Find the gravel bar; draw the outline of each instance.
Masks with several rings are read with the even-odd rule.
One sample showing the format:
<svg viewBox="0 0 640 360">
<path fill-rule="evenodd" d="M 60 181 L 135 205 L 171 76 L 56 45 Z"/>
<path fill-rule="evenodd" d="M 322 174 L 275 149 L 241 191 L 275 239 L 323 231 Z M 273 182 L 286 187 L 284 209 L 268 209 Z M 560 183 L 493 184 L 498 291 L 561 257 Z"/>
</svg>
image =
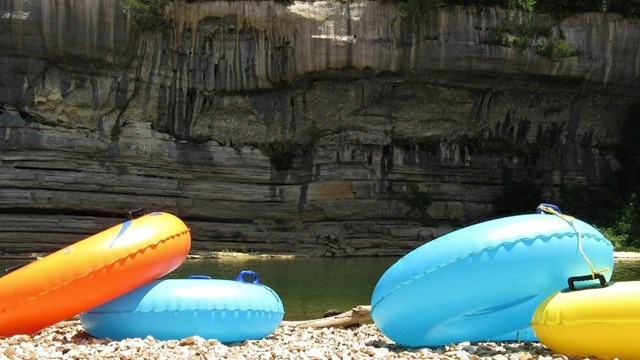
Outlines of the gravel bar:
<svg viewBox="0 0 640 360">
<path fill-rule="evenodd" d="M 0 359 L 159 359 L 332 359 L 485 359 L 508 360 L 535 359 L 574 359 L 564 355 L 555 353 L 540 343 L 530 342 L 479 342 L 475 343 L 463 342 L 440 347 L 408 348 L 396 345 L 383 335 L 374 324 L 369 324 L 347 329 L 335 328 L 314 329 L 310 328 L 279 327 L 274 333 L 263 339 L 227 344 L 214 340 L 206 340 L 197 336 L 185 338 L 180 340 L 160 341 L 151 337 L 113 341 L 109 339 L 97 339 L 88 334 L 78 321 L 67 321 L 47 328 L 33 335 L 18 335 L 10 337 L 0 338 Z"/>
</svg>

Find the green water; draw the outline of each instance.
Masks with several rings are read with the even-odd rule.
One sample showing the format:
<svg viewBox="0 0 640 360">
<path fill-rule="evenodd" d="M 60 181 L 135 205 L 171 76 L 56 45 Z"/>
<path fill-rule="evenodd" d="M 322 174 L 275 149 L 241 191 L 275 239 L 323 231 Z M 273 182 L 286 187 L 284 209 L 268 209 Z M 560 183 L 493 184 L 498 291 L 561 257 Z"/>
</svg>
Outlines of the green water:
<svg viewBox="0 0 640 360">
<path fill-rule="evenodd" d="M 192 274 L 205 275 L 220 279 L 235 279 L 241 270 L 252 270 L 258 273 L 260 281 L 277 292 L 285 306 L 285 320 L 302 320 L 322 317 L 325 311 L 330 309 L 347 310 L 357 305 L 369 305 L 372 292 L 379 278 L 398 258 L 373 257 L 369 258 L 340 258 L 336 259 L 320 258 L 274 259 L 251 259 L 242 261 L 223 259 L 188 260 L 165 278 L 185 278 Z M 640 280 L 640 259 L 630 260 L 616 260 L 612 281 L 621 281 Z M 26 261 L 20 260 L 0 260 L 0 270 Z"/>
<path fill-rule="evenodd" d="M 616 259 L 614 263 L 614 270 L 612 276 L 611 281 L 633 281 L 640 280 L 640 258 L 636 259 Z"/>
<path fill-rule="evenodd" d="M 167 276 L 169 278 L 187 277 L 192 274 L 200 274 L 222 279 L 235 279 L 241 270 L 252 270 L 258 273 L 260 282 L 270 287 L 280 296 L 285 308 L 285 320 L 297 320 L 319 318 L 329 309 L 348 310 L 357 305 L 369 305 L 374 286 L 385 270 L 395 262 L 398 258 L 373 257 L 369 258 L 341 258 L 337 259 L 317 258 L 277 259 L 254 259 L 242 261 L 227 259 L 205 260 L 189 260 Z"/>
</svg>

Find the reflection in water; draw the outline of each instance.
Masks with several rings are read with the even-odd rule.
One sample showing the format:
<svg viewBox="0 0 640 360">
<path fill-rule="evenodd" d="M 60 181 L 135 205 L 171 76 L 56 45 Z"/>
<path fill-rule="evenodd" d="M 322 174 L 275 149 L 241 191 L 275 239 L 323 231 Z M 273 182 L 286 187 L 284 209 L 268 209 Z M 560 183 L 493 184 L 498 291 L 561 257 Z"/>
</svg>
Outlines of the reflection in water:
<svg viewBox="0 0 640 360">
<path fill-rule="evenodd" d="M 370 258 L 342 258 L 254 259 L 243 260 L 227 259 L 187 260 L 177 269 L 165 277 L 168 278 L 185 278 L 191 275 L 207 275 L 213 278 L 234 280 L 241 270 L 253 270 L 258 273 L 260 282 L 272 288 L 280 296 L 285 308 L 285 320 L 302 320 L 322 317 L 325 311 L 331 309 L 348 310 L 355 306 L 369 304 L 374 287 L 381 276 L 399 258 L 387 257 L 372 257 Z M 613 272 L 612 281 L 623 281 L 640 280 L 640 259 L 616 259 Z M 26 263 L 26 260 L 0 260 L 0 271 L 15 265 Z"/>
<path fill-rule="evenodd" d="M 612 276 L 611 281 L 627 281 L 640 280 L 640 258 L 631 258 L 629 259 L 616 259 L 614 263 L 614 270 Z"/>
</svg>

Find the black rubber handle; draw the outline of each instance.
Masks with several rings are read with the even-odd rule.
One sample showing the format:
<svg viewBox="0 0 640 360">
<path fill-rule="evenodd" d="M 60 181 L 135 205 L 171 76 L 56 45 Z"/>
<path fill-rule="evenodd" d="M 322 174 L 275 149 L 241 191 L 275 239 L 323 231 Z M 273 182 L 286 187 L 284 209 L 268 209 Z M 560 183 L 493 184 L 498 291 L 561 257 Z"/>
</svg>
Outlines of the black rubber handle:
<svg viewBox="0 0 640 360">
<path fill-rule="evenodd" d="M 129 220 L 133 220 L 137 218 L 141 217 L 145 215 L 145 209 L 143 208 L 137 208 L 139 209 L 135 209 L 128 212 L 127 217 Z"/>
<path fill-rule="evenodd" d="M 587 281 L 591 280 L 598 279 L 602 287 L 606 287 L 607 286 L 607 282 L 603 274 L 592 274 L 590 275 L 579 276 L 569 277 L 568 279 L 568 283 L 570 290 L 575 290 L 575 284 L 573 283 L 580 281 Z"/>
</svg>

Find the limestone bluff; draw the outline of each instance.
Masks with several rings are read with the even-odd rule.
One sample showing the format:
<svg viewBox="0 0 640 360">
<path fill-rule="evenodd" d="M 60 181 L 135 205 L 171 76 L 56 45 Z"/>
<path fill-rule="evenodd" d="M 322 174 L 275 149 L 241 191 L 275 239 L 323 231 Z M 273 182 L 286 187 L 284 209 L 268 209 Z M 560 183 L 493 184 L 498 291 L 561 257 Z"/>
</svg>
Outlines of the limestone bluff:
<svg viewBox="0 0 640 360">
<path fill-rule="evenodd" d="M 498 203 L 533 196 L 549 201 L 558 200 L 563 187 L 582 186 L 598 191 L 622 165 L 610 148 L 632 136 L 639 106 L 640 22 L 613 14 L 587 13 L 557 21 L 548 15 L 534 15 L 533 21 L 551 28 L 550 37 L 562 37 L 578 52 L 576 58 L 555 62 L 531 49 L 517 49 L 491 44 L 490 33 L 506 19 L 507 13 L 499 8 L 444 7 L 414 32 L 395 14 L 392 2 L 370 1 L 344 3 L 329 1 L 283 3 L 268 1 L 172 1 L 165 11 L 169 26 L 157 32 L 138 33 L 115 0 L 6 0 L 0 4 L 0 180 L 0 256 L 52 251 L 122 221 L 121 215 L 138 207 L 172 212 L 183 218 L 192 230 L 194 251 L 233 249 L 324 255 L 399 255 L 458 226 L 494 217 Z M 505 188 L 526 184 L 518 198 L 505 198 Z"/>
</svg>

